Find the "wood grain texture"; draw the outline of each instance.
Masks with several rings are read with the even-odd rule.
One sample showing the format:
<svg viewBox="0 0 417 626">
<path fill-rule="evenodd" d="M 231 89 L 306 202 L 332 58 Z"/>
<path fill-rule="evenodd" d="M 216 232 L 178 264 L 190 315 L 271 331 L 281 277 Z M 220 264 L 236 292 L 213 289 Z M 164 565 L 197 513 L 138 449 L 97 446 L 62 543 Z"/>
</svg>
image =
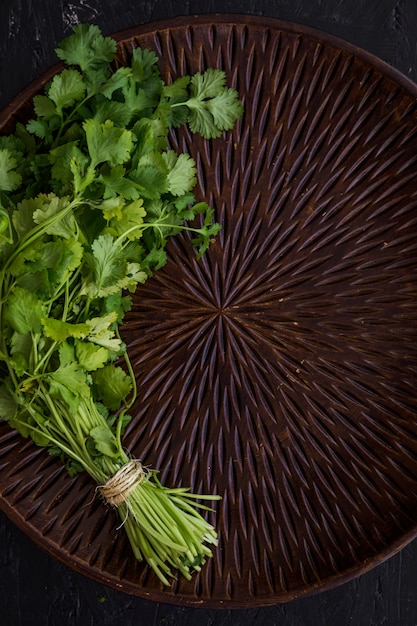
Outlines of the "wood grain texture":
<svg viewBox="0 0 417 626">
<path fill-rule="evenodd" d="M 128 2 L 99 3 L 85 2 L 62 3 L 58 10 L 52 2 L 25 3 L 6 3 L 1 8 L 5 16 L 1 25 L 10 24 L 9 33 L 4 33 L 2 59 L 7 59 L 7 67 L 20 68 L 14 72 L 5 71 L 5 62 L 0 67 L 0 93 L 4 103 L 29 80 L 51 63 L 55 44 L 73 21 L 95 20 L 107 33 L 141 22 L 186 12 L 191 13 L 224 10 L 259 13 L 306 23 L 351 40 L 391 62 L 412 77 L 416 76 L 416 50 L 413 26 L 416 22 L 414 2 L 330 2 L 228 3 L 220 7 L 215 3 L 137 3 L 133 9 Z M 416 622 L 415 592 L 411 582 L 416 579 L 413 546 L 409 546 L 404 552 L 360 579 L 341 588 L 308 600 L 296 601 L 287 606 L 241 612 L 198 612 L 199 619 L 205 623 L 232 624 L 321 624 L 337 623 L 410 625 Z M 10 551 L 6 552 L 4 570 L 9 573 L 10 563 L 14 564 L 15 579 L 8 588 L 5 584 L 3 597 L 8 599 L 5 608 L 9 624 L 87 624 L 94 623 L 117 624 L 121 613 L 125 624 L 140 619 L 145 623 L 193 624 L 197 614 L 191 609 L 184 610 L 132 600 L 85 580 L 45 557 L 23 539 L 21 544 L 33 553 L 33 568 L 42 567 L 46 576 L 50 568 L 62 583 L 51 592 L 51 585 L 40 610 L 33 600 L 38 599 L 34 584 L 25 579 L 24 554 L 17 556 L 19 547 L 10 539 Z M 104 592 L 108 599 L 102 605 L 96 598 Z M 9 538 L 8 524 L 4 521 L 5 542 Z M 68 586 L 73 589 L 68 597 Z"/>
</svg>

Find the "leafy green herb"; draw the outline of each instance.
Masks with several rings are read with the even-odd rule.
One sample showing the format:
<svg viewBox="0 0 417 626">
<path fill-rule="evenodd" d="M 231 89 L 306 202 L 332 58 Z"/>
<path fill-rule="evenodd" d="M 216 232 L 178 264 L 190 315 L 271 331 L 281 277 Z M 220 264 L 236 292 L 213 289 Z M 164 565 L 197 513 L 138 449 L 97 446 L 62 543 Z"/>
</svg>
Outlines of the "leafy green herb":
<svg viewBox="0 0 417 626">
<path fill-rule="evenodd" d="M 151 50 L 134 49 L 129 67 L 112 68 L 117 46 L 112 38 L 104 37 L 96 25 L 78 25 L 56 50 L 66 66 L 33 100 L 35 115 L 26 125 L 18 124 L 13 134 L 0 137 L 0 383 L 0 418 L 63 461 L 71 474 L 85 470 L 102 486 L 131 464 L 122 444 L 122 435 L 137 394 L 135 379 L 119 330 L 134 291 L 165 263 L 167 237 L 189 230 L 199 258 L 221 227 L 213 221 L 213 210 L 204 202 L 195 203 L 196 164 L 188 154 L 178 154 L 168 148 L 167 134 L 171 127 L 186 123 L 209 140 L 232 128 L 243 110 L 236 91 L 226 86 L 226 75 L 218 69 L 179 78 L 168 86 L 160 79 L 157 56 Z M 169 489 L 160 484 L 155 471 L 141 472 L 133 486 L 117 505 L 136 558 L 145 559 L 165 585 L 174 567 L 188 577 L 203 564 L 217 538 L 215 530 L 197 510 L 207 508 L 196 500 L 216 500 L 217 496 L 196 495 L 183 488 Z"/>
</svg>

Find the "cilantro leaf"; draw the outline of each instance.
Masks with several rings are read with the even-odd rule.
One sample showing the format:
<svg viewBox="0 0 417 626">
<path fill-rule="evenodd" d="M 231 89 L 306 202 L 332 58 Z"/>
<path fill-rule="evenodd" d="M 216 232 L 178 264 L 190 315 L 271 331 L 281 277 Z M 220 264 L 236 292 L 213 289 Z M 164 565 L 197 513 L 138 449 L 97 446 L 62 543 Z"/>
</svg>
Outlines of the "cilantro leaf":
<svg viewBox="0 0 417 626">
<path fill-rule="evenodd" d="M 15 171 L 17 166 L 17 161 L 13 156 L 9 149 L 0 149 L 0 190 L 9 191 L 13 191 L 19 187 L 22 181 L 21 175 Z"/>
<path fill-rule="evenodd" d="M 75 352 L 78 362 L 83 369 L 87 371 L 93 371 L 103 367 L 109 358 L 109 351 L 105 348 L 86 341 L 76 340 L 75 343 Z"/>
<path fill-rule="evenodd" d="M 81 74 L 76 69 L 65 69 L 54 77 L 48 90 L 48 97 L 55 103 L 57 113 L 61 115 L 63 109 L 73 105 L 75 101 L 79 101 L 84 98 L 86 90 L 86 85 L 82 78 Z M 38 101 L 38 108 L 39 106 L 39 99 Z"/>
<path fill-rule="evenodd" d="M 152 80 L 152 84 L 150 80 L 149 80 L 146 88 L 138 88 L 133 77 L 127 81 L 122 90 L 125 107 L 130 111 L 131 119 L 147 116 L 151 113 L 153 107 L 157 105 L 159 98 L 161 89 L 159 79 Z"/>
<path fill-rule="evenodd" d="M 41 300 L 33 293 L 21 287 L 16 287 L 8 297 L 4 307 L 4 317 L 10 326 L 19 333 L 24 334 L 30 332 L 40 332 L 41 328 L 41 321 L 45 315 L 45 307 Z"/>
<path fill-rule="evenodd" d="M 174 196 L 180 196 L 193 189 L 196 183 L 196 165 L 194 159 L 189 155 L 185 153 L 178 155 L 172 150 L 162 154 L 169 170 L 168 177 L 168 189 Z"/>
<path fill-rule="evenodd" d="M 111 99 L 114 93 L 122 90 L 125 85 L 128 78 L 132 76 L 131 68 L 122 66 L 113 73 L 111 75 L 101 87 L 99 92 L 109 100 Z M 113 100 L 113 102 L 118 102 L 117 100 Z M 129 120 L 130 118 L 130 111 L 129 113 Z"/>
<path fill-rule="evenodd" d="M 41 201 L 34 199 L 24 199 L 18 203 L 16 208 L 12 214 L 12 219 L 13 225 L 19 237 L 22 237 L 32 230 L 35 224 L 33 217 L 33 212 L 41 203 Z"/>
<path fill-rule="evenodd" d="M 120 454 L 120 450 L 115 437 L 109 428 L 102 426 L 98 426 L 90 430 L 90 436 L 94 442 L 95 447 L 97 451 L 106 456 L 112 458 L 117 458 Z"/>
<path fill-rule="evenodd" d="M 55 102 L 51 100 L 48 96 L 44 95 L 35 95 L 33 99 L 34 108 L 35 112 L 38 117 L 51 118 L 55 115 L 57 115 L 57 108 Z"/>
<path fill-rule="evenodd" d="M 234 89 L 227 88 L 206 103 L 207 110 L 211 113 L 214 123 L 219 130 L 230 130 L 234 127 L 237 118 L 241 115 L 243 108 Z"/>
<path fill-rule="evenodd" d="M 141 157 L 135 170 L 131 172 L 131 178 L 141 187 L 141 195 L 147 198 L 157 198 L 163 193 L 168 192 L 168 180 L 167 176 L 169 171 L 164 157 L 162 153 L 155 151 L 147 153 Z"/>
<path fill-rule="evenodd" d="M 190 94 L 192 98 L 194 97 L 203 100 L 215 97 L 225 87 L 226 81 L 226 75 L 224 71 L 217 69 L 209 68 L 203 73 L 198 72 L 192 76 L 190 83 Z"/>
<path fill-rule="evenodd" d="M 82 153 L 73 156 L 70 161 L 70 168 L 73 179 L 74 190 L 76 194 L 82 194 L 89 185 L 94 182 L 95 174 L 94 167 L 88 166 L 88 158 Z"/>
<path fill-rule="evenodd" d="M 113 364 L 108 364 L 92 373 L 95 397 L 111 409 L 116 410 L 121 406 L 132 389 L 132 382 L 130 378 L 121 367 Z"/>
<path fill-rule="evenodd" d="M 101 123 L 103 123 L 107 120 L 111 120 L 117 127 L 124 127 L 128 125 L 131 118 L 131 112 L 126 107 L 124 103 L 112 100 L 103 99 L 105 100 L 100 100 L 93 103 L 93 113 L 92 118 Z"/>
<path fill-rule="evenodd" d="M 85 337 L 86 340 L 105 349 L 107 354 L 111 352 L 118 354 L 120 353 L 122 346 L 122 342 L 120 338 L 115 336 L 115 330 L 113 327 L 118 318 L 117 312 L 113 311 L 109 311 L 109 312 L 100 317 L 91 318 L 86 321 L 86 325 L 88 329 L 88 333 Z M 86 353 L 87 347 L 84 352 L 84 358 L 87 358 Z"/>
<path fill-rule="evenodd" d="M 93 167 L 95 167 L 99 164 L 107 161 L 113 165 L 122 164 L 128 160 L 133 146 L 132 141 L 132 133 L 128 130 L 116 127 L 111 120 L 106 120 L 102 125 L 96 119 L 89 119 L 84 122 L 83 127 L 85 131 L 87 144 Z"/>
<path fill-rule="evenodd" d="M 199 259 L 205 253 L 212 242 L 212 240 L 219 232 L 221 228 L 220 224 L 213 221 L 213 210 L 204 204 L 206 203 L 201 203 L 201 210 L 204 214 L 203 226 L 200 230 L 200 232 L 197 236 L 193 238 L 192 242 L 194 246 L 199 248 L 197 258 Z"/>
<path fill-rule="evenodd" d="M 217 69 L 209 68 L 203 73 L 197 73 L 190 79 L 190 96 L 188 100 L 172 104 L 172 108 L 187 106 L 189 111 L 187 120 L 192 132 L 199 133 L 206 139 L 219 137 L 224 130 L 230 130 L 243 113 L 243 106 L 239 99 L 238 93 L 233 89 L 226 86 L 226 76 L 224 71 Z"/>
<path fill-rule="evenodd" d="M 117 195 L 129 200 L 133 200 L 139 198 L 139 185 L 126 176 L 126 169 L 121 165 L 117 165 L 109 169 L 102 168 L 99 179 L 104 185 L 104 190 L 103 195 L 106 200 Z"/>
<path fill-rule="evenodd" d="M 51 318 L 44 318 L 42 321 L 43 330 L 45 335 L 55 341 L 65 341 L 68 337 L 79 338 L 85 337 L 89 331 L 89 326 L 84 323 L 74 324 L 62 321 L 62 320 Z"/>
<path fill-rule="evenodd" d="M 83 247 L 79 241 L 75 239 L 59 239 L 46 242 L 30 255 L 25 261 L 24 271 L 36 274 L 30 276 L 30 280 L 27 286 L 28 290 L 37 290 L 38 294 L 43 294 L 47 297 L 48 295 L 52 296 L 57 288 L 66 283 L 73 271 L 77 269 L 81 264 L 83 257 Z M 30 284 L 39 272 L 44 278 L 44 283 L 40 286 Z M 18 283 L 22 285 L 21 278 Z"/>
<path fill-rule="evenodd" d="M 28 132 L 43 140 L 48 143 L 52 143 L 53 139 L 52 131 L 48 122 L 44 119 L 32 119 L 26 124 L 26 128 Z"/>
<path fill-rule="evenodd" d="M 190 81 L 190 76 L 185 75 L 178 78 L 173 82 L 164 86 L 163 93 L 164 97 L 173 99 L 178 98 L 185 98 L 188 94 L 187 88 L 188 88 Z"/>
<path fill-rule="evenodd" d="M 87 324 L 89 327 L 89 334 L 99 336 L 105 332 L 116 322 L 117 318 L 117 314 L 113 312 L 108 312 L 107 314 L 87 320 Z"/>
<path fill-rule="evenodd" d="M 143 225 L 146 212 L 144 208 L 142 199 L 138 199 L 124 206 L 120 214 L 110 219 L 106 231 L 111 233 L 114 237 L 123 236 L 131 240 L 135 240 L 141 237 L 143 229 L 141 226 Z"/>
<path fill-rule="evenodd" d="M 144 155 L 152 152 L 165 150 L 168 146 L 167 136 L 169 128 L 168 117 L 164 115 L 158 109 L 158 117 L 152 118 L 143 117 L 135 123 L 132 129 L 136 137 L 136 144 L 134 154 L 134 164 L 137 165 L 139 159 Z"/>
<path fill-rule="evenodd" d="M 18 403 L 14 395 L 7 384 L 4 383 L 0 385 L 0 420 L 8 421 L 12 420 L 15 416 L 18 410 Z"/>
<path fill-rule="evenodd" d="M 57 370 L 48 375 L 52 388 L 52 384 L 56 384 L 64 387 L 76 395 L 87 397 L 89 393 L 89 389 L 85 373 L 77 364 L 76 362 L 72 362 L 60 366 Z"/>
<path fill-rule="evenodd" d="M 93 343 L 104 348 L 108 351 L 117 355 L 115 356 L 120 356 L 123 348 L 123 344 L 120 338 L 116 337 L 114 331 L 107 330 L 103 332 L 98 335 L 93 335 L 89 336 L 88 340 Z"/>
<path fill-rule="evenodd" d="M 68 65 L 78 65 L 85 74 L 90 75 L 96 71 L 108 67 L 108 64 L 114 59 L 116 51 L 116 43 L 114 39 L 103 36 L 98 26 L 90 24 L 80 24 L 73 27 L 73 33 L 62 41 L 60 45 L 56 50 L 57 56 Z"/>
<path fill-rule="evenodd" d="M 118 283 L 124 279 L 127 265 L 126 260 L 120 248 L 115 245 L 114 237 L 109 234 L 99 236 L 91 245 L 92 254 L 87 253 L 85 257 L 86 267 L 90 270 L 90 274 L 84 286 L 84 291 L 90 295 L 96 296 L 107 295 L 119 290 Z"/>
<path fill-rule="evenodd" d="M 117 219 L 121 219 L 122 215 L 122 210 L 124 206 L 124 199 L 120 196 L 116 196 L 118 197 L 113 197 L 104 199 L 100 204 L 100 208 L 103 214 L 104 219 L 107 221 L 111 220 L 114 216 Z"/>
<path fill-rule="evenodd" d="M 150 276 L 152 272 L 157 270 L 161 268 L 166 264 L 167 260 L 167 255 L 166 251 L 162 248 L 155 248 L 157 247 L 151 249 L 141 262 L 141 268 L 145 271 L 147 271 Z"/>
<path fill-rule="evenodd" d="M 32 218 L 35 224 L 44 224 L 46 233 L 52 235 L 57 235 L 66 238 L 72 238 L 76 236 L 77 228 L 75 218 L 72 212 L 66 210 L 70 206 L 69 197 L 59 197 L 52 193 L 50 194 L 40 194 L 34 201 Z"/>
<path fill-rule="evenodd" d="M 0 202 L 0 247 L 5 244 L 9 244 L 13 243 L 13 235 L 12 231 L 11 222 L 8 211 L 2 207 Z"/>
<path fill-rule="evenodd" d="M 33 347 L 33 341 L 31 333 L 21 334 L 17 332 L 14 332 L 10 341 L 10 352 L 13 358 L 14 367 L 16 368 L 16 373 L 21 377 L 28 370 Z"/>
<path fill-rule="evenodd" d="M 72 191 L 71 187 L 74 181 L 74 174 L 71 168 L 71 163 L 75 162 L 86 164 L 87 159 L 78 146 L 78 141 L 70 141 L 52 149 L 49 155 L 51 166 L 51 177 L 62 184 L 60 190 L 61 194 Z"/>
<path fill-rule="evenodd" d="M 125 256 L 123 249 L 115 243 L 115 238 L 109 233 L 100 236 L 93 242 L 91 247 L 92 253 L 85 253 L 85 266 L 88 272 L 85 278 L 81 293 L 93 297 L 106 297 L 111 294 L 116 293 L 122 289 L 128 289 L 132 291 L 136 288 L 138 282 L 144 282 L 146 279 L 146 274 L 141 269 L 139 264 L 128 262 Z"/>
<path fill-rule="evenodd" d="M 48 374 L 46 379 L 49 383 L 49 392 L 52 397 L 62 400 L 67 404 L 70 411 L 76 413 L 82 398 L 88 398 L 90 394 L 90 388 L 88 384 L 85 371 L 74 361 L 62 365 L 56 370 Z"/>
<path fill-rule="evenodd" d="M 131 309 L 132 303 L 132 299 L 130 296 L 126 295 L 119 291 L 119 292 L 109 295 L 105 300 L 104 306 L 106 312 L 111 312 L 116 314 L 116 320 L 117 324 L 121 324 L 124 318 L 125 313 Z"/>
<path fill-rule="evenodd" d="M 132 61 L 131 63 L 134 77 L 137 82 L 140 83 L 144 81 L 157 72 L 156 66 L 158 62 L 158 58 L 154 52 L 148 49 L 138 47 L 133 49 L 132 54 Z"/>
</svg>

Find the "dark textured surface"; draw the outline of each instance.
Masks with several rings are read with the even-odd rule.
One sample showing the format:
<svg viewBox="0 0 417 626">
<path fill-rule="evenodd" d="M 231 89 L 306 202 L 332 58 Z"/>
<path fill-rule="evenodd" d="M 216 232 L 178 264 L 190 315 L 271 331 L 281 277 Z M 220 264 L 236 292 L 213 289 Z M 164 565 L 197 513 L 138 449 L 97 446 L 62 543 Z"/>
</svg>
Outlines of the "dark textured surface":
<svg viewBox="0 0 417 626">
<path fill-rule="evenodd" d="M 102 623 L 106 624 L 134 623 L 192 623 L 196 611 L 150 604 L 118 594 L 79 577 L 37 551 L 22 538 L 22 546 L 27 548 L 27 553 L 19 551 L 12 546 L 7 556 L 17 575 L 10 582 L 10 571 L 4 566 L 3 598 L 8 598 L 5 605 L 8 624 Z M 322 624 L 416 624 L 416 595 L 413 584 L 416 570 L 412 544 L 396 557 L 357 580 L 331 592 L 324 593 L 319 596 L 268 609 L 229 612 L 199 611 L 199 618 L 209 623 L 227 624 L 231 623 Z M 299 2 L 291 11 L 287 3 L 276 3 L 272 6 L 258 2 L 253 12 L 279 16 L 320 27 L 366 47 L 413 77 L 416 66 L 415 57 L 416 51 L 413 25 L 416 21 L 414 4 L 407 7 L 405 3 L 304 3 Z M 68 6 L 66 16 L 73 19 L 77 11 L 80 19 L 96 19 L 108 32 L 140 22 L 186 12 L 177 10 L 174 5 L 156 4 L 148 14 L 149 5 L 144 6 L 145 12 L 141 19 L 136 18 L 127 23 L 120 21 L 122 17 L 132 17 L 132 12 L 120 10 L 117 15 L 103 17 L 104 2 L 99 11 L 80 3 Z M 47 40 L 38 45 L 35 57 L 36 67 L 30 65 L 31 77 L 51 63 L 52 56 L 47 44 L 52 48 L 65 24 L 57 14 L 54 19 L 52 9 L 48 19 L 39 9 L 39 2 L 33 18 L 39 29 L 46 28 Z M 33 569 L 50 567 L 62 577 L 60 586 L 54 586 L 54 575 L 44 577 L 42 584 L 50 587 L 40 599 L 38 592 L 41 583 L 40 577 L 28 584 L 29 567 L 25 575 L 15 570 L 19 565 L 23 573 L 25 558 L 29 559 Z M 29 29 L 17 28 L 18 21 L 35 10 L 29 2 L 26 6 L 13 3 L 14 27 L 23 35 L 21 42 L 29 39 Z M 29 79 L 26 75 L 21 83 L 8 83 L 8 74 L 1 68 L 1 88 L 6 100 Z M 24 56 L 24 49 L 15 44 L 16 68 Z M 251 8 L 228 2 L 227 10 L 246 11 Z M 187 7 L 187 11 L 194 13 L 203 10 L 195 3 Z M 11 77 L 18 82 L 28 67 L 22 68 L 22 74 L 16 71 Z M 38 604 L 39 617 L 33 617 L 32 604 L 36 600 Z M 214 2 L 204 6 L 204 10 L 218 10 Z M 53 30 L 45 24 L 49 18 L 56 29 L 52 38 Z M 99 603 L 100 593 L 106 594 L 107 602 Z M 13 54 L 13 45 L 8 44 L 6 55 Z M 122 4 L 114 2 L 110 13 Z M 15 531 L 5 529 L 5 541 L 8 533 Z M 18 593 L 14 593 L 13 585 L 17 585 Z M 19 7 L 22 15 L 18 19 Z"/>
</svg>

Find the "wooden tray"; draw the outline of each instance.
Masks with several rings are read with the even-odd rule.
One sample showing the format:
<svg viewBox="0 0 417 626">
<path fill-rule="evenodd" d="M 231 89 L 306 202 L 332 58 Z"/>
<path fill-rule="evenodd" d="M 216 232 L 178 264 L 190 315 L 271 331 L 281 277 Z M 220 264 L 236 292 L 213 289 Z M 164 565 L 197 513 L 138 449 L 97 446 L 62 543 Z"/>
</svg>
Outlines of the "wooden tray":
<svg viewBox="0 0 417 626">
<path fill-rule="evenodd" d="M 224 228 L 207 255 L 198 263 L 185 235 L 169 243 L 170 263 L 137 292 L 123 332 L 137 376 L 140 398 L 124 443 L 144 463 L 161 469 L 161 481 L 223 495 L 211 517 L 221 537 L 215 556 L 190 583 L 180 578 L 164 589 L 148 567 L 135 561 L 115 515 L 95 497 L 94 486 L 86 475 L 70 479 L 57 461 L 1 424 L 0 429 L 0 507 L 33 541 L 66 564 L 89 577 L 130 594 L 168 603 L 229 608 L 273 604 L 332 587 L 368 570 L 406 545 L 417 533 L 417 185 L 417 87 L 377 58 L 329 36 L 298 25 L 252 16 L 203 15 L 143 25 L 118 35 L 120 64 L 137 44 L 157 52 L 165 80 L 214 66 L 223 68 L 245 103 L 245 115 L 234 131 L 209 144 L 184 130 L 171 134 L 172 146 L 190 152 L 198 162 L 199 180 L 198 196 L 213 205 Z M 25 89 L 0 115 L 3 133 L 30 115 L 30 99 L 57 70 L 57 65 Z"/>
</svg>

